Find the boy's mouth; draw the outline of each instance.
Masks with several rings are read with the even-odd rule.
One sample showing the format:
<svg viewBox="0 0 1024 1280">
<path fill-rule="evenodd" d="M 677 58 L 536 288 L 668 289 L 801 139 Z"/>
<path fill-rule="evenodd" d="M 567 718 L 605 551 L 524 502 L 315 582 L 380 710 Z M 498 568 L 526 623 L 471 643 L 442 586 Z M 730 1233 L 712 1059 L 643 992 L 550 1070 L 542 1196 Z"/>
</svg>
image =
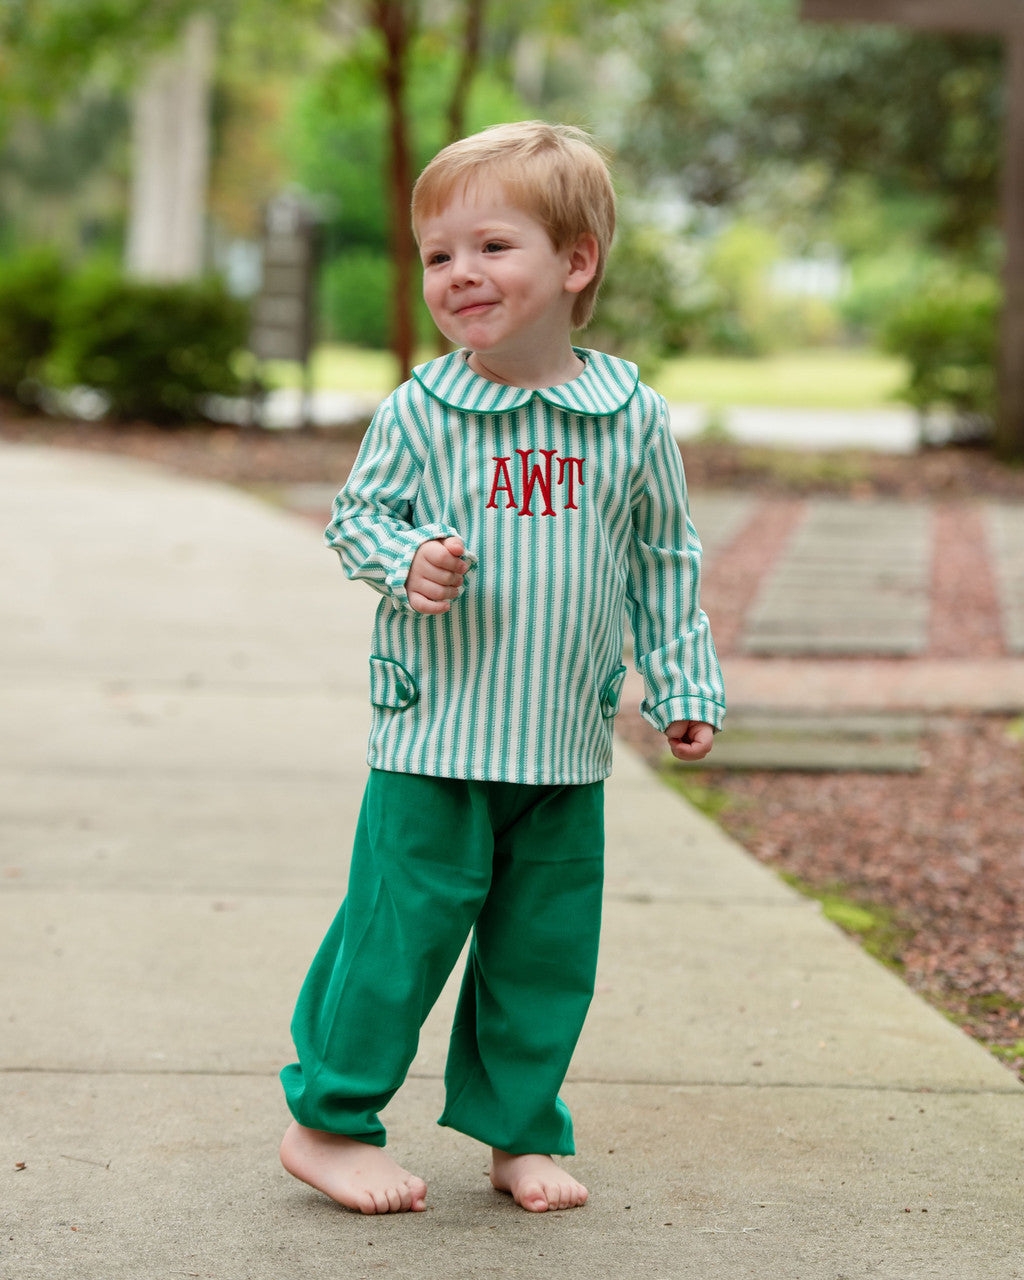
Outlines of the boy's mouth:
<svg viewBox="0 0 1024 1280">
<path fill-rule="evenodd" d="M 457 309 L 455 314 L 459 316 L 466 316 L 476 314 L 488 309 L 494 304 L 490 302 L 475 302 L 464 306 Z"/>
</svg>

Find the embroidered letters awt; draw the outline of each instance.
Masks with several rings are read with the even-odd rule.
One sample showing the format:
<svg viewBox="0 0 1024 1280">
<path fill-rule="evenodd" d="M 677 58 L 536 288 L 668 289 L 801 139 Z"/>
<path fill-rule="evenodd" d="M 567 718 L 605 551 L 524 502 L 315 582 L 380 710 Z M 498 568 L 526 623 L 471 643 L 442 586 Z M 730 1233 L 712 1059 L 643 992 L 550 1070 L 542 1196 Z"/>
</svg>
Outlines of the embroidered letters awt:
<svg viewBox="0 0 1024 1280">
<path fill-rule="evenodd" d="M 531 505 L 536 488 L 544 504 L 539 514 L 554 517 L 557 513 L 552 504 L 555 489 L 565 489 L 563 510 L 577 510 L 575 485 L 584 486 L 584 458 L 557 456 L 558 450 L 536 450 L 544 460 L 543 464 L 529 461 L 535 450 L 516 449 L 515 453 L 519 458 L 519 502 L 510 465 L 512 457 L 493 457 L 492 461 L 496 464 L 487 509 L 496 509 L 499 505 L 497 498 L 499 493 L 506 493 L 505 509 L 518 509 L 518 516 L 534 516 Z M 557 457 L 557 479 L 555 479 L 555 461 Z"/>
</svg>

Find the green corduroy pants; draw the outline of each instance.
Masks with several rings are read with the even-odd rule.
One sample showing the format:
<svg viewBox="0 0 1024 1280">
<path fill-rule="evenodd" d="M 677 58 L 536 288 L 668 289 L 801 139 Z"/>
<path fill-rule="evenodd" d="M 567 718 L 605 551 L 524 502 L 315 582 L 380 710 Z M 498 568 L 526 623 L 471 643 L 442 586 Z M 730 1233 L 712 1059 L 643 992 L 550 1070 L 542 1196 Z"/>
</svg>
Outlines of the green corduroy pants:
<svg viewBox="0 0 1024 1280">
<path fill-rule="evenodd" d="M 446 1104 L 439 1122 L 509 1153 L 573 1154 L 572 1118 L 559 1093 L 592 998 L 597 960 L 603 873 L 603 782 L 577 786 L 537 786 L 424 777 L 373 770 L 367 784 L 354 845 L 347 895 L 307 974 L 291 1028 L 299 1060 L 281 1072 L 289 1108 L 299 1124 L 383 1146 L 387 1138 L 378 1114 L 401 1085 L 416 1052 L 420 1028 L 457 961 L 467 937 L 472 939 L 453 1026 L 445 1075 Z"/>
</svg>

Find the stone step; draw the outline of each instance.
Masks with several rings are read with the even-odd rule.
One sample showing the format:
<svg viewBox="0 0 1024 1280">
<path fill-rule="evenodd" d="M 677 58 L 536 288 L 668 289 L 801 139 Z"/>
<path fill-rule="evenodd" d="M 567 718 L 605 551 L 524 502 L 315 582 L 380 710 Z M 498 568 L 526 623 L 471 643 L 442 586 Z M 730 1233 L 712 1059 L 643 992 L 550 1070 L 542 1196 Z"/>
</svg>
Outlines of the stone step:
<svg viewBox="0 0 1024 1280">
<path fill-rule="evenodd" d="M 1024 654 L 1024 505 L 994 504 L 987 509 L 988 534 L 993 558 L 993 568 L 1002 611 L 1005 643 L 1010 653 Z"/>
<path fill-rule="evenodd" d="M 928 637 L 932 518 L 927 504 L 879 500 L 859 502 L 822 498 L 808 501 L 803 518 L 780 557 L 766 577 L 747 618 L 741 646 L 751 654 L 836 654 L 911 655 L 925 651 Z"/>
<path fill-rule="evenodd" d="M 717 738 L 712 755 L 703 763 L 685 767 L 746 771 L 757 770 L 811 772 L 918 772 L 924 766 L 921 738 L 927 723 L 919 715 L 884 715 L 874 714 L 833 716 L 805 715 L 768 716 L 741 712 L 729 716 L 726 731 Z"/>
</svg>

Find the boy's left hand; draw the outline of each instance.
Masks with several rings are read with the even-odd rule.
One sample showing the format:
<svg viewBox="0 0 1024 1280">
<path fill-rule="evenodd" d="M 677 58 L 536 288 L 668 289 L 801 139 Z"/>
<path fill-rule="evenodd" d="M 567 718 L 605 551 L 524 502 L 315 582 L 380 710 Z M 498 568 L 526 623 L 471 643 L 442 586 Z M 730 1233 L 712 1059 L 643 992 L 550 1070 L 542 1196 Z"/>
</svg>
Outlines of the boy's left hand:
<svg viewBox="0 0 1024 1280">
<path fill-rule="evenodd" d="M 672 754 L 676 759 L 684 761 L 697 761 L 709 755 L 713 745 L 714 731 L 710 724 L 694 721 L 677 721 L 669 725 L 665 731 Z"/>
</svg>

